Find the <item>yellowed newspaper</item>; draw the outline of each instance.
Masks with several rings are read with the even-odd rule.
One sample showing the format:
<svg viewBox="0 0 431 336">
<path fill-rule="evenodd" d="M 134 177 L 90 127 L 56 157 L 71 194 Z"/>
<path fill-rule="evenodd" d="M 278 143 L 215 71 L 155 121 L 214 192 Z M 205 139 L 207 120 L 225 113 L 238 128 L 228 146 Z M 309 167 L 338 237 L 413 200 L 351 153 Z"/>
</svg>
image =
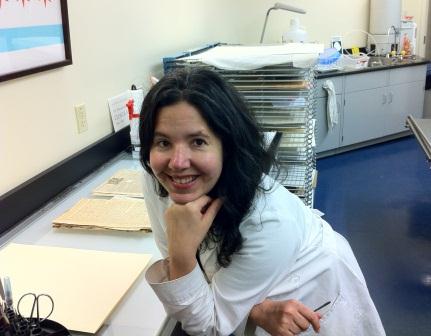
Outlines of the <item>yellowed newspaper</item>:
<svg viewBox="0 0 431 336">
<path fill-rule="evenodd" d="M 151 226 L 144 200 L 131 198 L 115 198 L 111 199 L 82 199 L 70 209 L 53 221 L 53 227 L 58 228 L 72 228 L 95 229 L 101 229 L 127 231 L 151 231 Z"/>
<path fill-rule="evenodd" d="M 100 196 L 109 196 L 122 195 L 130 197 L 134 197 L 143 198 L 142 179 L 142 171 L 138 170 L 124 169 L 117 172 L 105 182 L 93 190 L 93 195 Z"/>
</svg>

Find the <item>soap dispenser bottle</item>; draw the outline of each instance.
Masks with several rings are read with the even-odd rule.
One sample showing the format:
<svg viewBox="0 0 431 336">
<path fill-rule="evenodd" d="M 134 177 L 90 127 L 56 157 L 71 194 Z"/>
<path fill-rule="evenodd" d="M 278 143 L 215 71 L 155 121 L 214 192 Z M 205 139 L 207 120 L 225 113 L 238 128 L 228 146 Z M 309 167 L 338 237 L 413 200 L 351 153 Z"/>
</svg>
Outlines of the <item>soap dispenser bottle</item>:
<svg viewBox="0 0 431 336">
<path fill-rule="evenodd" d="M 306 42 L 307 40 L 307 33 L 303 27 L 300 27 L 298 18 L 292 18 L 290 21 L 290 30 L 282 34 L 282 42 L 285 43 L 291 43 Z"/>
</svg>

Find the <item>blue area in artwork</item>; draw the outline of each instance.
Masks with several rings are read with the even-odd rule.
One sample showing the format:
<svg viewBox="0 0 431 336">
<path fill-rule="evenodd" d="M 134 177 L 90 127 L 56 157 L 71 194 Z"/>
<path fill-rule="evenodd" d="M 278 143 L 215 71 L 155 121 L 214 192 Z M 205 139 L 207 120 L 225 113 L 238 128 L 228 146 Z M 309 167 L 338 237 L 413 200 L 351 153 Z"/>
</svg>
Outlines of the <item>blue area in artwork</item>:
<svg viewBox="0 0 431 336">
<path fill-rule="evenodd" d="M 51 45 L 64 44 L 63 35 L 63 29 L 61 24 L 57 24 L 55 25 L 47 25 L 23 27 L 0 29 L 0 52 L 7 52 Z"/>
</svg>

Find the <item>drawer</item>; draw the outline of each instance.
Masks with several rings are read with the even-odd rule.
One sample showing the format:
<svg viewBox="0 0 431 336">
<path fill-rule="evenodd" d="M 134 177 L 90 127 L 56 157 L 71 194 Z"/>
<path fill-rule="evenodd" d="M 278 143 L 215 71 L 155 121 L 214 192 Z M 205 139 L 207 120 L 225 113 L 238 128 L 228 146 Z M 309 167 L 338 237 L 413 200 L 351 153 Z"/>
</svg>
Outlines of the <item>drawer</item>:
<svg viewBox="0 0 431 336">
<path fill-rule="evenodd" d="M 358 74 L 350 75 L 346 75 L 345 84 L 345 91 L 346 93 L 350 92 L 359 91 L 370 89 L 378 88 L 387 86 L 388 82 L 388 70 L 381 70 L 379 71 L 370 71 Z"/>
<path fill-rule="evenodd" d="M 427 69 L 427 65 L 418 65 L 416 66 L 407 66 L 390 70 L 389 79 L 390 85 L 406 83 L 407 82 L 424 81 L 426 76 Z"/>
<path fill-rule="evenodd" d="M 326 80 L 331 80 L 333 83 L 335 88 L 336 94 L 341 94 L 343 90 L 343 76 L 339 76 L 335 77 L 331 77 L 317 80 L 316 83 L 315 97 L 318 98 L 324 97 L 328 96 L 326 90 L 322 88 L 323 85 Z"/>
</svg>

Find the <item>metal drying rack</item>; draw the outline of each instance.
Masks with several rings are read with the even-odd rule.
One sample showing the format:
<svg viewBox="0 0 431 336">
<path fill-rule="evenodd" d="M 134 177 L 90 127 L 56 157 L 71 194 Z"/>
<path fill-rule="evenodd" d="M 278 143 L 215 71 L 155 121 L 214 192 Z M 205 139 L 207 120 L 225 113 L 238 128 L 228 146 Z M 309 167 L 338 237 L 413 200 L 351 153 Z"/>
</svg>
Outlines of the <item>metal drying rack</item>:
<svg viewBox="0 0 431 336">
<path fill-rule="evenodd" d="M 273 131 L 280 132 L 281 136 L 276 153 L 280 166 L 279 170 L 270 172 L 270 175 L 278 175 L 277 180 L 288 189 L 302 199 L 305 204 L 312 207 L 313 203 L 313 190 L 315 183 L 316 162 L 314 149 L 314 145 L 315 81 L 313 68 L 294 68 L 291 63 L 268 66 L 253 70 L 224 70 L 193 60 L 185 60 L 184 57 L 194 55 L 221 44 L 214 44 L 197 49 L 182 53 L 176 56 L 163 58 L 163 62 L 165 73 L 177 68 L 198 66 L 209 68 L 219 73 L 238 89 L 242 93 L 264 131 Z"/>
</svg>

